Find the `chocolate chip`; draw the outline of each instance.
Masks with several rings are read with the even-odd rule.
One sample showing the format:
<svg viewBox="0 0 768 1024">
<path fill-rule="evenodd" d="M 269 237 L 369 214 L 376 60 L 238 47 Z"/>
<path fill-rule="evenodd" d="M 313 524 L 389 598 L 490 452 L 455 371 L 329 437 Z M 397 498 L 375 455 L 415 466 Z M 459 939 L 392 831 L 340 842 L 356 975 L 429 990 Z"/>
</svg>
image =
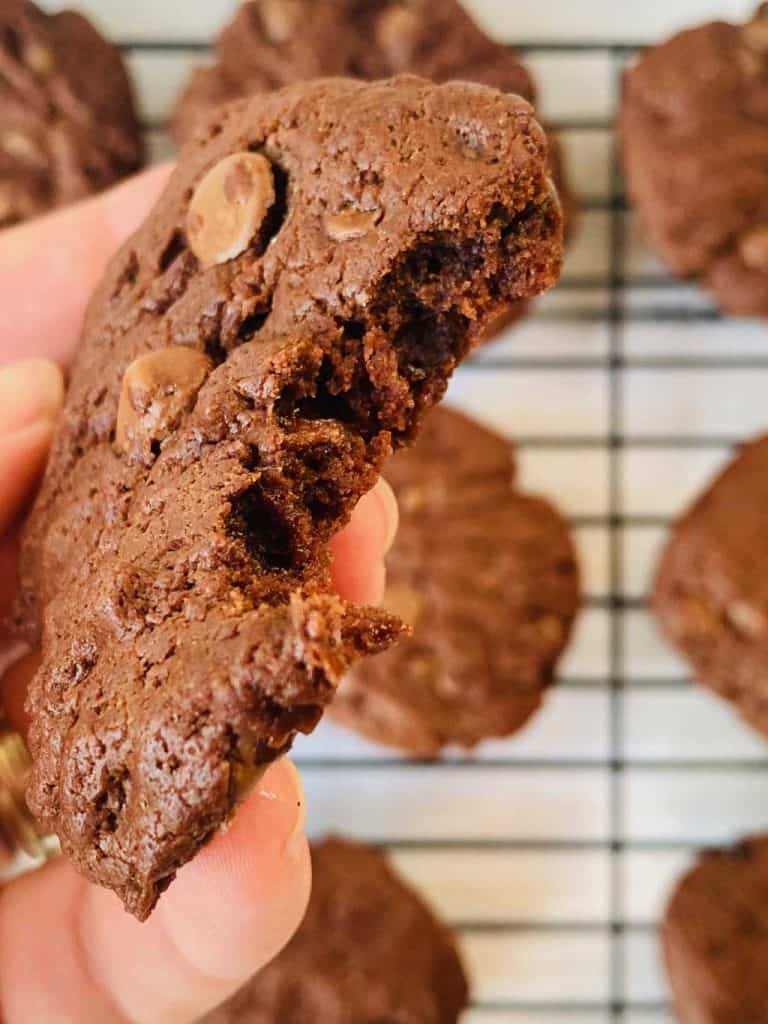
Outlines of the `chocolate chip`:
<svg viewBox="0 0 768 1024">
<path fill-rule="evenodd" d="M 403 5 L 398 5 L 384 12 L 378 21 L 376 28 L 377 41 L 392 67 L 392 71 L 403 71 L 413 59 L 420 35 L 422 26 L 421 18 L 416 11 Z"/>
<path fill-rule="evenodd" d="M 189 247 L 205 268 L 225 263 L 243 253 L 249 246 L 258 232 L 275 200 L 274 176 L 270 162 L 262 154 L 242 152 L 230 155 L 212 167 L 198 185 L 189 204 L 186 227 Z"/>
<path fill-rule="evenodd" d="M 265 30 L 269 38 L 273 43 L 280 44 L 287 43 L 298 27 L 304 14 L 304 5 L 303 0 L 261 0 L 260 11 Z"/>
<path fill-rule="evenodd" d="M 325 228 L 329 237 L 335 241 L 343 242 L 363 237 L 371 231 L 382 219 L 383 211 L 379 210 L 363 211 L 349 208 L 334 215 L 330 215 L 325 218 Z"/>
<path fill-rule="evenodd" d="M 762 611 L 746 601 L 734 601 L 726 606 L 725 613 L 727 618 L 737 631 L 745 635 L 754 637 L 764 633 L 768 626 L 768 622 Z"/>
<path fill-rule="evenodd" d="M 752 21 L 746 24 L 743 29 L 743 37 L 748 46 L 755 50 L 762 52 L 768 51 L 768 14 L 763 6 L 758 11 Z"/>
<path fill-rule="evenodd" d="M 45 158 L 36 142 L 26 133 L 13 129 L 0 134 L 0 150 L 12 157 L 26 163 L 41 166 L 45 164 Z"/>
<path fill-rule="evenodd" d="M 396 615 L 411 627 L 415 627 L 421 615 L 423 608 L 423 599 L 418 592 L 409 587 L 401 586 L 392 586 L 387 588 L 383 602 L 383 606 L 389 611 Z"/>
<path fill-rule="evenodd" d="M 750 268 L 756 270 L 768 270 L 768 226 L 764 225 L 750 231 L 741 238 L 739 246 L 739 252 L 744 263 Z"/>
<path fill-rule="evenodd" d="M 211 361 L 205 354 L 185 346 L 175 346 L 149 353 L 136 359 L 128 367 L 123 377 L 116 427 L 116 442 L 121 451 L 147 455 L 153 442 L 160 442 L 177 427 L 184 413 L 189 409 L 212 367 Z"/>
<path fill-rule="evenodd" d="M 29 68 L 37 74 L 41 76 L 47 76 L 54 70 L 54 59 L 50 50 L 41 44 L 36 42 L 32 42 L 24 48 L 24 61 Z"/>
</svg>

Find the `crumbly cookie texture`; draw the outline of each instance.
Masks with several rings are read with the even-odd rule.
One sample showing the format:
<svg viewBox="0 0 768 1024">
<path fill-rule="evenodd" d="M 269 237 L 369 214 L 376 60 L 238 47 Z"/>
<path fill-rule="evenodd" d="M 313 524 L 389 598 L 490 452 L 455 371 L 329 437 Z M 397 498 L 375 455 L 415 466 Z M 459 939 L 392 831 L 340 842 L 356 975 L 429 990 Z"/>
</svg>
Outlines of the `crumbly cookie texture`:
<svg viewBox="0 0 768 1024">
<path fill-rule="evenodd" d="M 657 619 L 668 638 L 689 661 L 697 680 L 735 704 L 742 716 L 768 736 L 768 680 L 764 669 L 768 655 L 768 582 L 762 567 L 768 554 L 768 435 L 746 445 L 675 526 L 658 569 L 653 601 Z"/>
<path fill-rule="evenodd" d="M 0 6 L 0 229 L 100 190 L 138 169 L 143 161 L 143 146 L 128 75 L 118 50 L 102 37 L 84 17 L 68 10 L 48 16 L 27 0 L 4 0 Z"/>
<path fill-rule="evenodd" d="M 333 838 L 312 847 L 313 887 L 308 911 L 300 928 L 285 950 L 227 1003 L 204 1018 L 199 1024 L 377 1024 L 387 1021 L 420 1024 L 456 1024 L 468 1001 L 468 984 L 453 936 L 436 918 L 419 896 L 396 875 L 381 852 L 349 841 Z"/>
<path fill-rule="evenodd" d="M 766 1024 L 768 1017 L 766 998 L 765 962 L 768 951 L 768 836 L 763 835 L 743 840 L 729 849 L 705 851 L 677 886 L 666 911 L 662 932 L 665 961 L 673 998 L 676 1020 L 682 1024 Z"/>
<path fill-rule="evenodd" d="M 310 732 L 354 659 L 389 646 L 402 627 L 390 614 L 347 604 L 332 593 L 327 541 L 374 482 L 389 451 L 412 439 L 424 411 L 441 397 L 451 371 L 500 307 L 552 285 L 561 266 L 561 216 L 546 173 L 546 140 L 527 102 L 476 85 L 437 85 L 406 76 L 379 84 L 323 79 L 234 104 L 185 150 L 167 189 L 144 225 L 116 256 L 89 309 L 52 458 L 24 538 L 17 618 L 31 643 L 42 643 L 43 662 L 29 693 L 34 768 L 29 791 L 31 807 L 86 876 L 117 891 L 131 912 L 144 919 L 177 870 L 228 818 L 247 781 L 288 748 L 296 731 Z"/>
<path fill-rule="evenodd" d="M 172 122 L 172 132 L 179 141 L 187 141 L 224 101 L 323 75 L 337 75 L 373 79 L 404 73 L 414 74 L 439 82 L 464 80 L 481 83 L 535 102 L 535 84 L 513 48 L 492 40 L 472 19 L 457 0 L 295 0 L 253 0 L 242 5 L 216 41 L 216 64 L 195 70 L 178 101 Z M 564 159 L 557 135 L 549 132 L 550 170 L 562 204 L 566 235 L 572 230 L 577 216 L 576 201 L 568 185 Z M 487 327 L 487 339 L 525 316 L 530 303 L 521 301 L 506 309 Z"/>
<path fill-rule="evenodd" d="M 330 711 L 331 716 L 376 742 L 392 745 L 413 756 L 431 757 L 449 743 L 472 747 L 485 738 L 509 735 L 521 728 L 539 707 L 552 681 L 556 664 L 568 641 L 580 601 L 579 569 L 568 525 L 548 501 L 513 490 L 513 450 L 507 441 L 457 412 L 441 408 L 430 414 L 416 446 L 396 456 L 386 471 L 400 503 L 401 524 L 387 564 L 388 584 L 384 605 L 413 627 L 413 636 L 349 672 Z"/>
<path fill-rule="evenodd" d="M 712 292 L 725 312 L 768 316 L 768 32 L 768 5 L 763 3 L 745 26 L 716 21 L 681 33 L 644 54 L 626 75 L 620 125 L 628 190 L 648 240 L 678 276 L 696 278 Z"/>
</svg>

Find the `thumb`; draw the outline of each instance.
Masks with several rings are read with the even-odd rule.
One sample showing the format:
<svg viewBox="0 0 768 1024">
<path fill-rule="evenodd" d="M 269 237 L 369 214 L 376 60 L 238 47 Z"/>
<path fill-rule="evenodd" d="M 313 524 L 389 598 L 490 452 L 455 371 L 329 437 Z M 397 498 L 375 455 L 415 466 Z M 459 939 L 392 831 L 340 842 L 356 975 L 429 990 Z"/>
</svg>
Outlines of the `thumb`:
<svg viewBox="0 0 768 1024">
<path fill-rule="evenodd" d="M 36 359 L 17 362 L 0 368 L 0 536 L 4 535 L 13 521 L 19 514 L 43 467 L 50 443 L 54 422 L 63 402 L 64 386 L 61 371 L 51 362 Z"/>
<path fill-rule="evenodd" d="M 114 894 L 87 884 L 62 858 L 7 885 L 0 900 L 0 1020 L 13 1024 L 32 1022 L 66 1024 L 189 1024 L 223 1001 L 280 951 L 300 922 L 309 896 L 310 862 L 304 831 L 303 792 L 295 770 L 285 757 L 273 765 L 239 811 L 227 832 L 218 834 L 180 873 L 147 922 L 141 924 L 125 913 Z"/>
</svg>

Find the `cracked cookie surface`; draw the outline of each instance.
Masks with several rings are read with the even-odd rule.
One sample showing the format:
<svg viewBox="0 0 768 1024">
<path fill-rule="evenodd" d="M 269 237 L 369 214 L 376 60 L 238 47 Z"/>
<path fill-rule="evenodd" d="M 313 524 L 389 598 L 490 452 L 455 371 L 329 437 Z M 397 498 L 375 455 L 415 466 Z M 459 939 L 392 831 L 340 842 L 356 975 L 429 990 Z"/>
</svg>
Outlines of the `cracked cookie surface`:
<svg viewBox="0 0 768 1024">
<path fill-rule="evenodd" d="M 768 316 L 768 43 L 768 5 L 763 4 L 745 26 L 717 21 L 685 31 L 643 54 L 626 75 L 620 123 L 627 188 L 648 240 L 677 276 L 697 278 L 713 294 L 724 311 L 736 314 Z"/>
<path fill-rule="evenodd" d="M 383 605 L 413 627 L 413 635 L 348 673 L 329 712 L 331 716 L 376 742 L 388 744 L 415 756 L 432 757 L 448 744 L 471 748 L 485 738 L 510 735 L 522 727 L 539 708 L 553 679 L 556 664 L 568 642 L 580 600 L 579 570 L 568 525 L 549 502 L 513 489 L 514 453 L 511 443 L 450 408 L 431 412 L 414 447 L 395 456 L 386 470 L 400 507 L 400 530 L 387 560 L 387 591 Z"/>
<path fill-rule="evenodd" d="M 249 780 L 289 747 L 296 731 L 311 731 L 354 659 L 390 645 L 401 625 L 388 613 L 347 605 L 332 593 L 327 543 L 375 480 L 386 456 L 414 436 L 423 412 L 441 397 L 452 370 L 500 308 L 552 285 L 561 263 L 561 215 L 546 172 L 546 140 L 527 102 L 476 85 L 437 85 L 406 76 L 383 83 L 322 80 L 234 104 L 188 146 L 170 183 L 143 227 L 116 255 L 89 309 L 53 454 L 24 538 L 17 620 L 30 643 L 42 643 L 43 662 L 30 691 L 32 775 L 28 798 L 36 814 L 86 876 L 117 891 L 130 911 L 145 918 L 177 870 L 227 820 Z"/>
<path fill-rule="evenodd" d="M 139 169 L 143 159 L 143 146 L 130 83 L 121 55 L 82 15 L 69 11 L 48 15 L 26 0 L 4 0 L 0 6 L 0 229 L 94 193 Z"/>
</svg>

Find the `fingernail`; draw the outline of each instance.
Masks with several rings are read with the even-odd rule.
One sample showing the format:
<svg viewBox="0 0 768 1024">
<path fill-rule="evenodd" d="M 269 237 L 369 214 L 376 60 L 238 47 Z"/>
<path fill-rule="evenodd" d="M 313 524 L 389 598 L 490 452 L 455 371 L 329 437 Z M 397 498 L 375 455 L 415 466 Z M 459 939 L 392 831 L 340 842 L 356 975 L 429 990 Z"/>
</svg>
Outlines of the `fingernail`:
<svg viewBox="0 0 768 1024">
<path fill-rule="evenodd" d="M 286 757 L 283 762 L 289 776 L 289 784 L 294 790 L 297 807 L 296 821 L 292 830 L 285 842 L 284 851 L 285 856 L 290 859 L 297 859 L 303 856 L 306 843 L 306 802 L 303 784 L 299 773 L 292 761 Z"/>
<path fill-rule="evenodd" d="M 29 359 L 8 364 L 0 368 L 0 435 L 13 434 L 41 422 L 50 422 L 58 415 L 64 399 L 64 384 L 62 374 L 56 365 L 44 359 Z"/>
<path fill-rule="evenodd" d="M 376 492 L 381 503 L 386 532 L 385 538 L 385 553 L 391 549 L 397 533 L 399 522 L 399 509 L 397 500 L 391 487 L 385 479 L 380 478 L 376 486 Z"/>
</svg>

